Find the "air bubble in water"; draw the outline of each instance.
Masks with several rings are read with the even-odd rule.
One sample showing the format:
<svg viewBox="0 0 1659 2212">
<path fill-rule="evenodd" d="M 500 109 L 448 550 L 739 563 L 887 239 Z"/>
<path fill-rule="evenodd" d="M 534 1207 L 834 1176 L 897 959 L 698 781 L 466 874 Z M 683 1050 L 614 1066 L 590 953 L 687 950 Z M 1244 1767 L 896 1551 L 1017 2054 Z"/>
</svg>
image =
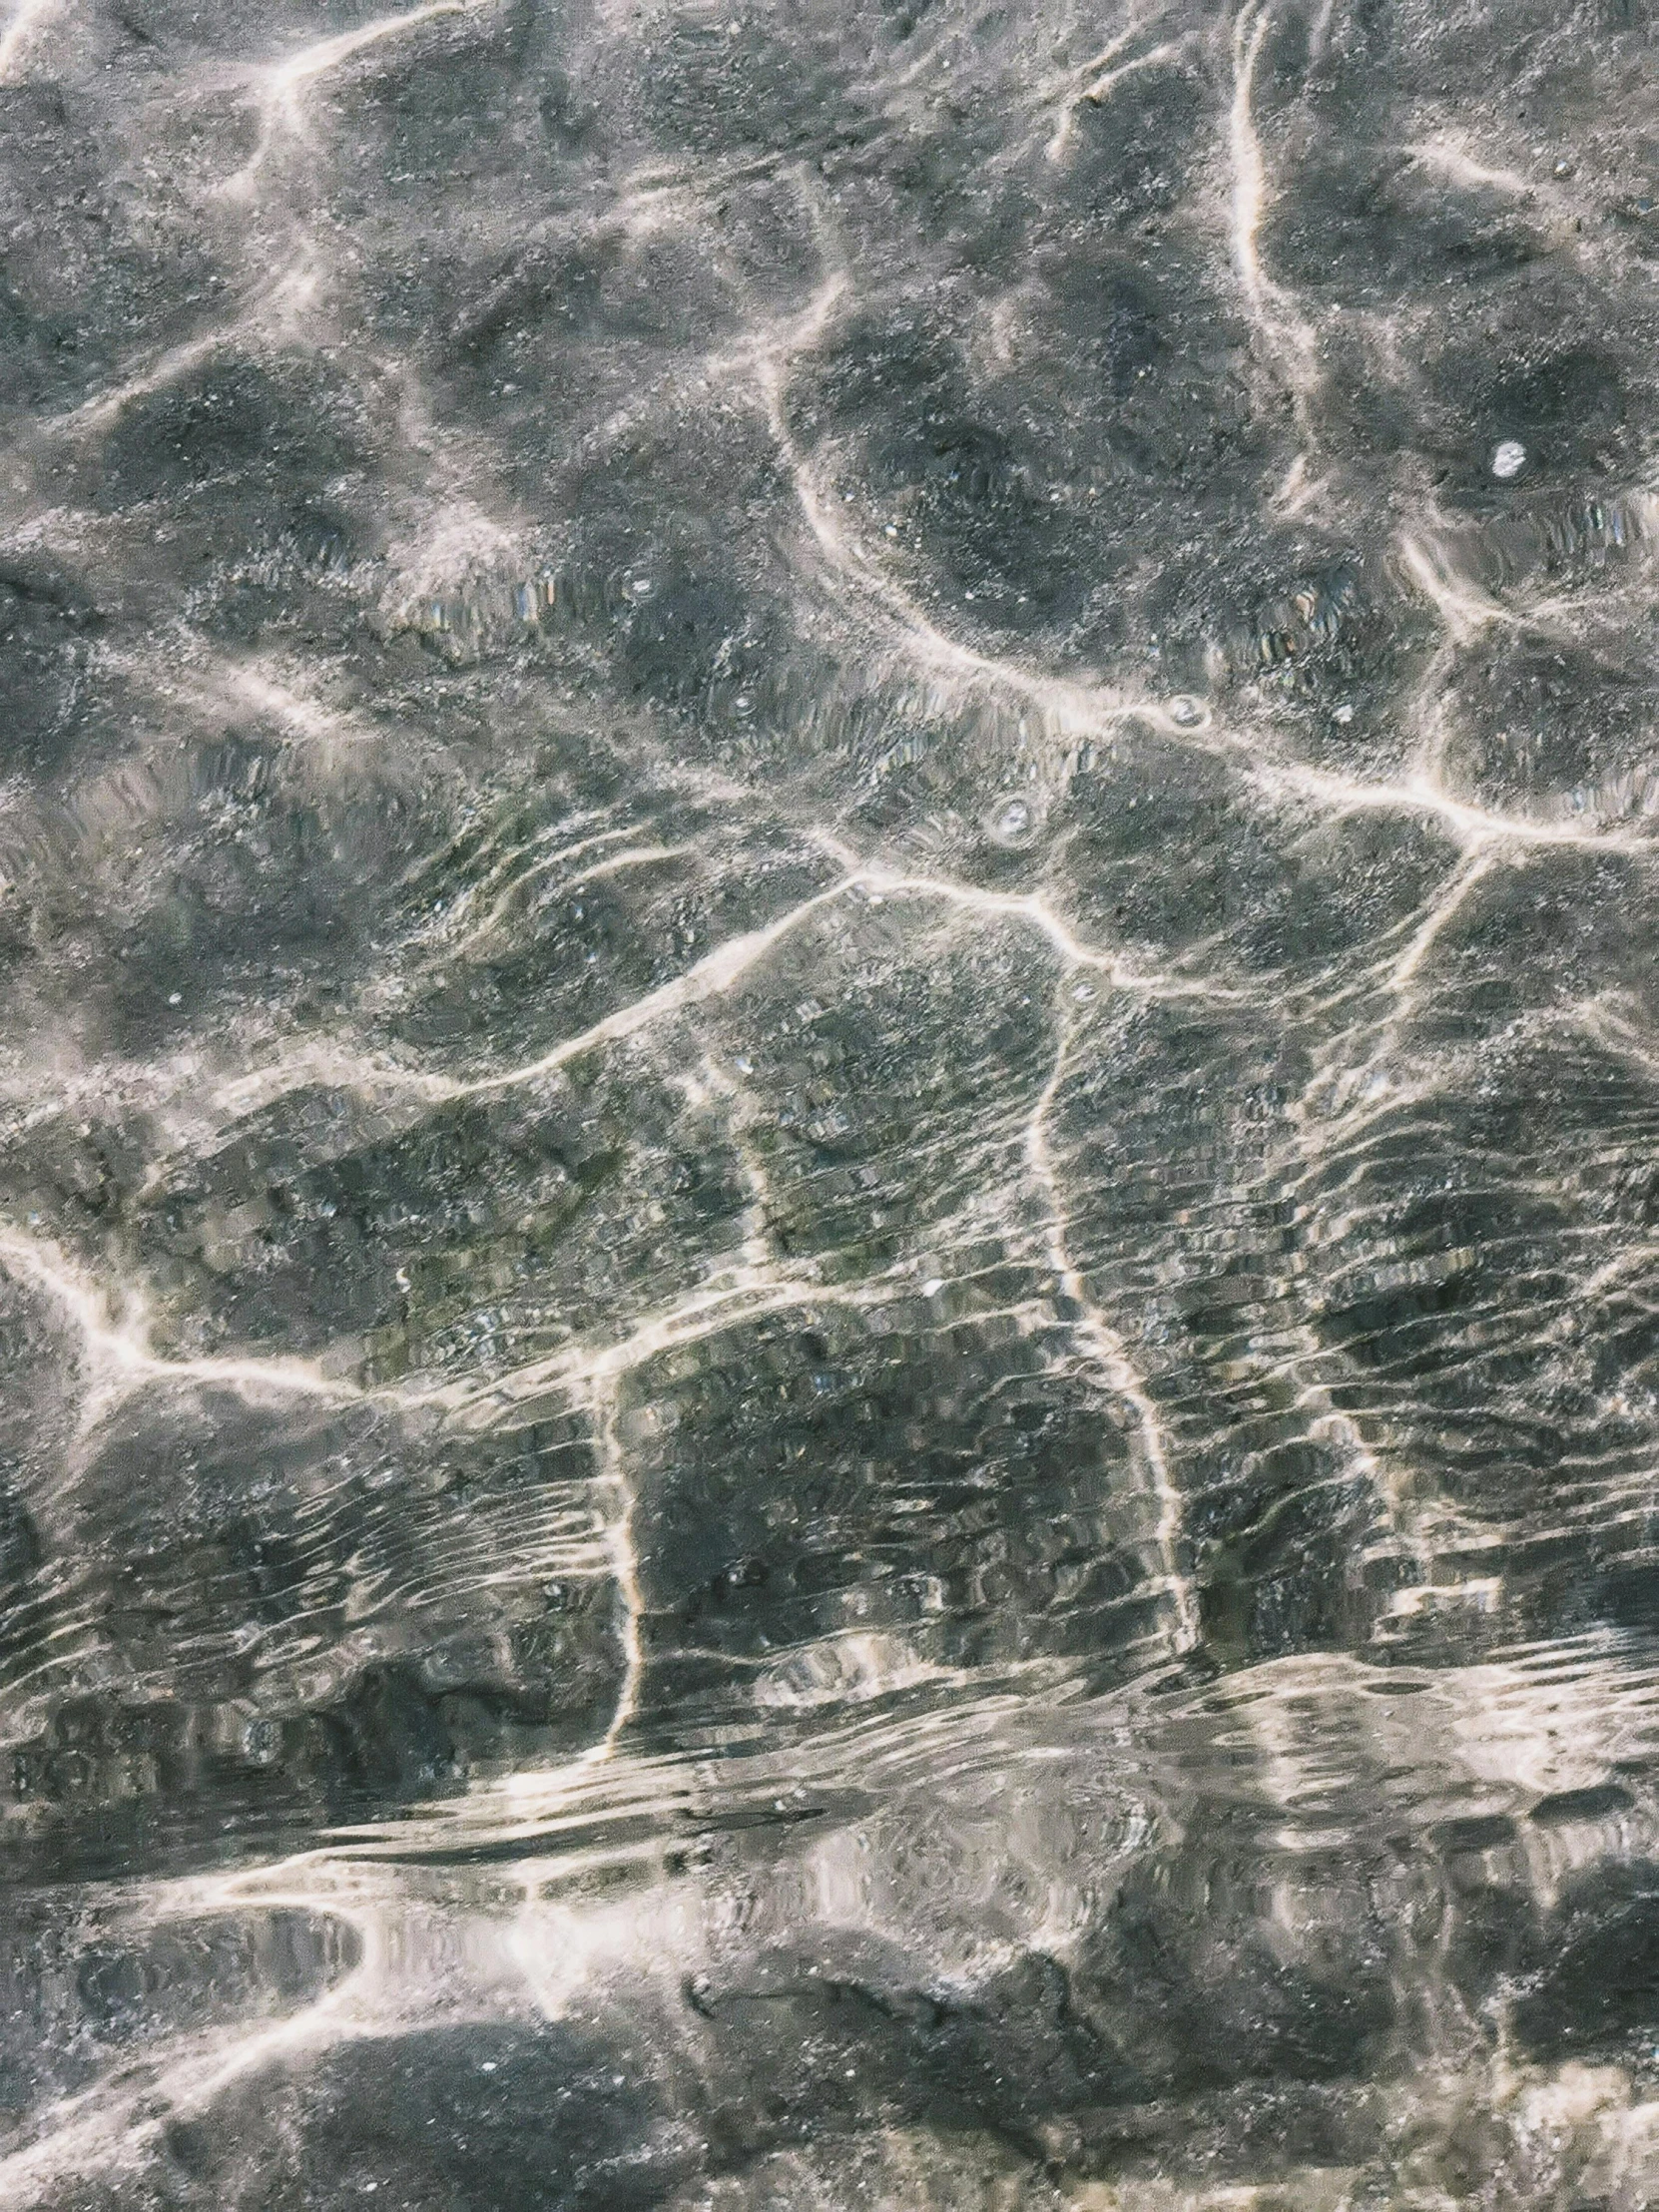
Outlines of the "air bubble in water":
<svg viewBox="0 0 1659 2212">
<path fill-rule="evenodd" d="M 988 827 L 990 835 L 998 842 L 1010 845 L 1018 844 L 1027 837 L 1033 827 L 1033 810 L 1024 798 L 1014 795 L 996 802 L 991 809 Z"/>
</svg>

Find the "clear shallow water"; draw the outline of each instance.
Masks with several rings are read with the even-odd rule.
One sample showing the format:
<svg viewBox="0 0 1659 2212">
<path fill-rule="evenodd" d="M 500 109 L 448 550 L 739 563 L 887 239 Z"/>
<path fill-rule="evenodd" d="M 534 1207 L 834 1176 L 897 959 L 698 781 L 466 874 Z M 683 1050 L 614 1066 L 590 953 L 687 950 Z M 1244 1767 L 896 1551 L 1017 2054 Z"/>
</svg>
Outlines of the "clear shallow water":
<svg viewBox="0 0 1659 2212">
<path fill-rule="evenodd" d="M 1659 2191 L 1655 1204 L 1652 17 L 1641 5 L 1167 8 L 1131 18 L 953 8 L 185 7 L 24 2 L 1 27 L 0 948 L 0 2190 L 7 2205 L 77 2208 L 981 2207 L 1640 2207 Z"/>
</svg>

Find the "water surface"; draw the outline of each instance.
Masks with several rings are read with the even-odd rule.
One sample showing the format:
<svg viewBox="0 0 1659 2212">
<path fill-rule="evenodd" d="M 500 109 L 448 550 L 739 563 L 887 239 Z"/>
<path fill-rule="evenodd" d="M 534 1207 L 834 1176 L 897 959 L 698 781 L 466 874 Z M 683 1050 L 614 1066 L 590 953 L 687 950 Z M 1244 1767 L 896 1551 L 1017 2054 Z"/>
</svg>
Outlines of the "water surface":
<svg viewBox="0 0 1659 2212">
<path fill-rule="evenodd" d="M 436 0 L 384 15 L 352 0 L 10 0 L 0 56 L 0 2199 L 23 2212 L 771 2212 L 1636 2210 L 1659 2197 L 1659 1018 L 1654 978 L 1659 157 L 1646 0 L 1177 0 L 1132 11 L 941 0 Z"/>
</svg>

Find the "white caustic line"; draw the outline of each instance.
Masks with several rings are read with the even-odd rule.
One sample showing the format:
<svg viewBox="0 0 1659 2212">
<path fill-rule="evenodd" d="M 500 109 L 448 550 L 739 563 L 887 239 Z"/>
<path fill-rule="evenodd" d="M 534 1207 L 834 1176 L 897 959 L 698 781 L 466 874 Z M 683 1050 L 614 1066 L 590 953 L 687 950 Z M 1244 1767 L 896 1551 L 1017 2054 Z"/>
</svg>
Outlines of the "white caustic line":
<svg viewBox="0 0 1659 2212">
<path fill-rule="evenodd" d="M 50 21 L 64 12 L 68 0 L 16 0 L 16 4 L 0 35 L 0 86 L 21 81 L 26 74 L 35 49 Z"/>
<path fill-rule="evenodd" d="M 1134 1427 L 1135 1455 L 1157 1505 L 1156 1546 L 1173 1616 L 1173 1644 L 1178 1653 L 1194 1649 L 1200 1637 L 1198 1594 L 1182 1559 L 1184 1508 L 1162 1420 L 1146 1382 L 1131 1359 L 1125 1339 L 1114 1329 L 1091 1294 L 1068 1249 L 1064 1198 L 1048 1138 L 1048 1122 L 1068 1065 L 1068 1035 L 1065 1012 L 1050 1074 L 1026 1125 L 1026 1162 L 1045 1199 L 1047 1256 L 1057 1285 L 1072 1311 L 1075 1338 L 1112 1392 L 1129 1408 Z"/>
<path fill-rule="evenodd" d="M 137 1282 L 122 1286 L 117 1311 L 108 1293 L 49 1242 L 5 1226 L 0 1229 L 0 1270 L 42 1296 L 78 1340 L 86 1368 L 82 1422 L 89 1427 L 113 1405 L 146 1388 L 172 1382 L 207 1382 L 253 1397 L 308 1396 L 333 1401 L 353 1401 L 370 1394 L 306 1362 L 239 1357 L 175 1359 L 158 1356 L 151 1348 L 148 1304 L 143 1288 Z"/>
<path fill-rule="evenodd" d="M 259 140 L 247 163 L 226 182 L 225 190 L 235 198 L 251 194 L 260 173 L 281 138 L 299 136 L 304 126 L 304 97 L 308 86 L 345 66 L 363 52 L 441 18 L 470 15 L 495 4 L 495 0 L 427 0 L 424 5 L 378 17 L 356 29 L 312 42 L 280 62 L 270 64 L 253 77 L 260 121 Z"/>
</svg>

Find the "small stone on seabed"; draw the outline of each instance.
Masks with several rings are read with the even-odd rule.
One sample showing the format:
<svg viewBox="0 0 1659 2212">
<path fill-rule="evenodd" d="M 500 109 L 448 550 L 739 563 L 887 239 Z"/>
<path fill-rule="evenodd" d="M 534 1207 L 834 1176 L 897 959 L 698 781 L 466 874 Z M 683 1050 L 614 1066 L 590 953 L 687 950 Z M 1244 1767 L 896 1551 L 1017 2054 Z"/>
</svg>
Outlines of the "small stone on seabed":
<svg viewBox="0 0 1659 2212">
<path fill-rule="evenodd" d="M 1517 440 L 1507 439 L 1500 442 L 1494 450 L 1491 461 L 1491 473 L 1500 480 L 1507 481 L 1518 475 L 1525 464 L 1527 456 L 1524 446 Z"/>
</svg>

